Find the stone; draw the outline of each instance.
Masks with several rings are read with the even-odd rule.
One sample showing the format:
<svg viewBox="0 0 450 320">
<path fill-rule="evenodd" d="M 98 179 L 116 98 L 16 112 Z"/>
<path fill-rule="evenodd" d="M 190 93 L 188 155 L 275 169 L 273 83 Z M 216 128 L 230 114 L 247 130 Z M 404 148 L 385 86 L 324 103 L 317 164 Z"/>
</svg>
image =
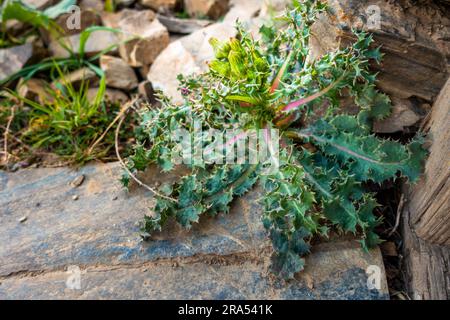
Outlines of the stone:
<svg viewBox="0 0 450 320">
<path fill-rule="evenodd" d="M 193 32 L 201 29 L 213 23 L 209 20 L 191 19 L 183 19 L 170 16 L 158 15 L 158 20 L 167 28 L 169 32 L 173 33 L 184 34 L 189 34 Z"/>
<path fill-rule="evenodd" d="M 178 83 L 177 76 L 178 74 L 189 75 L 195 73 L 200 73 L 201 69 L 197 65 L 195 60 L 191 53 L 186 49 L 180 41 L 175 41 L 168 46 L 156 59 L 149 72 L 147 77 L 155 90 L 160 90 L 166 95 L 172 98 L 172 101 L 177 104 L 182 102 L 183 98 L 178 90 Z"/>
<path fill-rule="evenodd" d="M 116 51 L 116 49 L 111 47 L 119 44 L 119 40 L 115 33 L 107 30 L 97 30 L 92 32 L 85 45 L 85 54 L 88 56 L 92 56 L 101 52 L 106 49 L 111 48 L 111 50 L 107 53 L 112 53 Z M 66 58 L 70 57 L 70 53 L 56 40 L 52 39 L 49 45 L 49 49 L 55 58 Z M 61 38 L 60 41 L 66 44 L 70 49 L 76 53 L 79 53 L 80 34 L 73 35 Z"/>
<path fill-rule="evenodd" d="M 28 99 L 42 104 L 46 101 L 51 101 L 53 98 L 47 90 L 51 84 L 42 79 L 32 78 L 31 79 L 25 80 L 21 79 L 18 84 L 16 88 L 17 93 L 21 96 Z"/>
<path fill-rule="evenodd" d="M 431 102 L 437 95 L 448 77 L 448 57 L 450 57 L 450 45 L 447 39 L 450 34 L 450 16 L 439 5 L 432 3 L 417 3 L 413 6 L 408 6 L 401 2 L 379 0 L 375 1 L 363 0 L 329 0 L 329 10 L 320 17 L 313 25 L 311 41 L 312 45 L 312 59 L 316 58 L 329 51 L 348 44 L 354 40 L 351 28 L 372 32 L 374 36 L 375 46 L 381 46 L 381 51 L 385 54 L 382 64 L 373 66 L 374 70 L 380 72 L 378 78 L 378 86 L 384 91 L 399 98 L 418 97 Z M 373 10 L 368 11 L 370 5 Z M 377 19 L 378 11 L 380 19 Z"/>
<path fill-rule="evenodd" d="M 101 56 L 99 61 L 101 69 L 104 71 L 106 79 L 106 84 L 107 86 L 128 91 L 132 90 L 137 87 L 138 83 L 137 77 L 133 69 L 125 62 L 121 59 L 113 56 L 105 55 Z"/>
<path fill-rule="evenodd" d="M 178 74 L 189 75 L 206 71 L 208 67 L 208 62 L 214 58 L 214 52 L 209 42 L 212 37 L 219 39 L 221 41 L 226 41 L 230 38 L 236 36 L 236 30 L 234 27 L 234 22 L 230 19 L 226 21 L 215 23 L 172 42 L 158 57 L 151 66 L 147 78 L 152 84 L 154 89 L 163 91 L 167 95 L 172 97 L 174 103 L 179 104 L 184 101 L 178 90 L 178 82 L 177 78 Z M 239 20 L 248 28 L 253 25 L 250 20 L 245 20 L 245 15 L 243 20 Z"/>
<path fill-rule="evenodd" d="M 118 35 L 122 42 L 119 48 L 119 52 L 122 58 L 130 65 L 134 67 L 138 67 L 152 64 L 161 51 L 166 48 L 170 41 L 169 34 L 166 28 L 158 20 L 154 12 L 150 10 L 137 10 L 126 9 L 114 14 L 105 14 L 102 16 L 104 25 L 114 28 L 119 28 L 122 32 Z"/>
<path fill-rule="evenodd" d="M 27 219 L 27 218 L 28 217 L 25 216 L 21 217 L 18 221 L 21 223 L 25 222 Z"/>
<path fill-rule="evenodd" d="M 25 44 L 4 49 L 0 49 L 0 81 L 5 79 L 17 72 L 20 71 L 33 55 L 33 45 L 30 43 L 25 43 Z"/>
<path fill-rule="evenodd" d="M 260 17 L 263 17 L 268 18 L 274 15 L 276 16 L 277 14 L 282 12 L 287 8 L 291 6 L 292 2 L 292 0 L 263 0 L 261 6 Z"/>
<path fill-rule="evenodd" d="M 80 10 L 80 28 L 69 28 L 68 23 L 67 23 L 72 13 L 66 13 L 61 15 L 56 18 L 56 23 L 59 25 L 65 36 L 68 36 L 77 34 L 89 27 L 101 25 L 101 20 L 100 15 L 96 12 L 92 10 Z"/>
<path fill-rule="evenodd" d="M 423 117 L 415 111 L 413 103 L 410 100 L 395 98 L 395 96 L 392 100 L 392 111 L 390 116 L 384 120 L 376 121 L 373 126 L 373 131 L 380 133 L 391 133 L 395 132 L 402 131 L 407 127 L 412 126 L 422 119 Z"/>
<path fill-rule="evenodd" d="M 54 0 L 22 0 L 23 3 L 33 8 L 41 10 L 46 8 L 54 4 L 55 4 L 56 1 Z"/>
<path fill-rule="evenodd" d="M 101 12 L 104 10 L 104 2 L 100 0 L 81 0 L 79 4 L 80 8 L 83 10 L 89 10 L 100 13 Z"/>
<path fill-rule="evenodd" d="M 63 79 L 58 79 L 53 81 L 51 85 L 54 88 L 58 86 L 59 85 L 64 85 L 64 83 L 70 83 L 74 86 L 77 86 L 83 82 L 89 82 L 90 85 L 94 85 L 98 82 L 98 78 L 96 73 L 91 69 L 87 67 L 84 67 L 77 70 L 71 72 L 67 74 L 65 74 Z"/>
<path fill-rule="evenodd" d="M 123 92 L 123 91 L 117 89 L 113 89 L 107 88 L 105 90 L 104 97 L 105 101 L 112 103 L 122 104 L 128 101 L 129 99 L 128 95 Z M 99 89 L 98 87 L 88 88 L 87 96 L 89 101 L 93 101 L 96 97 Z"/>
<path fill-rule="evenodd" d="M 74 181 L 73 179 L 70 183 L 70 187 L 71 186 L 75 188 L 78 187 L 84 182 L 85 178 L 85 176 L 84 175 L 80 175 L 76 177 L 75 176 Z"/>
<path fill-rule="evenodd" d="M 165 12 L 174 10 L 177 4 L 177 0 L 139 0 L 139 2 L 142 6 L 150 8 L 158 12 Z"/>
<path fill-rule="evenodd" d="M 229 4 L 229 0 L 184 0 L 184 7 L 189 16 L 194 17 L 201 18 L 208 17 L 212 19 L 216 20 L 223 16 L 227 12 Z"/>
<path fill-rule="evenodd" d="M 153 104 L 157 102 L 155 99 L 155 93 L 151 83 L 149 82 L 151 81 L 145 80 L 147 81 L 142 81 L 138 86 L 138 94 L 142 97 L 146 99 L 149 103 Z"/>
<path fill-rule="evenodd" d="M 129 7 L 134 4 L 135 0 L 115 0 L 115 3 L 116 7 L 120 8 Z"/>
<path fill-rule="evenodd" d="M 230 8 L 224 17 L 224 22 L 236 23 L 236 20 L 243 21 L 251 20 L 253 18 L 260 12 L 263 0 L 230 0 Z"/>
<path fill-rule="evenodd" d="M 256 203 L 262 194 L 256 189 L 234 203 L 229 214 L 221 214 L 216 217 L 204 217 L 188 231 L 172 223 L 163 232 L 154 234 L 149 241 L 141 241 L 139 227 L 136 223 L 149 208 L 154 199 L 148 191 L 132 185 L 128 193 L 121 187 L 117 177 L 122 172 L 118 163 L 88 165 L 76 171 L 69 168 L 53 168 L 25 169 L 12 173 L 0 171 L 0 263 L 0 299 L 235 299 L 385 299 L 389 298 L 383 263 L 379 248 L 364 252 L 355 240 L 332 240 L 315 245 L 306 260 L 306 268 L 290 282 L 280 281 L 269 275 L 267 269 L 272 249 L 261 222 L 261 206 Z M 150 168 L 141 178 L 149 185 L 157 181 L 173 181 L 176 174 L 162 174 L 155 168 Z M 71 290 L 66 285 L 68 274 L 66 270 L 72 267 L 80 267 L 81 285 L 80 290 Z M 380 273 L 380 289 L 368 289 L 366 269 L 370 266 L 378 266 Z M 68 183 L 81 174 L 86 176 L 85 182 L 74 191 Z M 17 220 L 25 214 L 33 223 L 17 225 Z M 82 201 L 70 201 L 77 194 Z"/>
</svg>

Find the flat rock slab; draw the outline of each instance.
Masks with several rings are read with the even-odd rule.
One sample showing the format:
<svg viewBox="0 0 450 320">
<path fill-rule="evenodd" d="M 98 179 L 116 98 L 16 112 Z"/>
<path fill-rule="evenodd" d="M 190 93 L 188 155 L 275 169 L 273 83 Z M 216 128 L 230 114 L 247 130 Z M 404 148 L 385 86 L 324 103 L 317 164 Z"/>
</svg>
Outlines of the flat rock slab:
<svg viewBox="0 0 450 320">
<path fill-rule="evenodd" d="M 274 278 L 268 271 L 271 248 L 260 221 L 259 193 L 255 191 L 236 201 L 230 213 L 213 218 L 205 217 L 190 230 L 183 230 L 173 222 L 163 233 L 154 235 L 151 241 L 143 242 L 139 234 L 139 224 L 144 214 L 148 214 L 153 201 L 152 195 L 138 187 L 126 192 L 117 181 L 121 171 L 117 163 L 86 166 L 77 171 L 66 168 L 25 169 L 14 173 L 0 172 L 0 295 L 0 299 L 185 299 L 194 298 L 229 299 L 386 299 L 388 295 L 382 259 L 378 249 L 364 253 L 355 241 L 330 242 L 316 245 L 307 260 L 307 268 L 292 281 L 285 283 Z M 368 290 L 366 269 L 372 265 L 380 267 L 381 289 Z M 150 170 L 143 178 L 149 184 L 161 179 L 170 180 L 173 176 L 163 176 L 158 172 Z M 73 275 L 73 267 L 80 271 L 81 286 L 77 289 L 67 284 Z"/>
</svg>

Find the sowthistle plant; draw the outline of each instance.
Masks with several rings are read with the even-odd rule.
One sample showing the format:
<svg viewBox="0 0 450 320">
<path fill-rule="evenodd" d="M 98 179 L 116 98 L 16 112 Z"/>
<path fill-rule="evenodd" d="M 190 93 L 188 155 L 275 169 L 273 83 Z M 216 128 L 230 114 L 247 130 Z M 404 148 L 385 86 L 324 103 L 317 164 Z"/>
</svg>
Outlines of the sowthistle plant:
<svg viewBox="0 0 450 320">
<path fill-rule="evenodd" d="M 388 179 L 404 177 L 413 183 L 420 176 L 426 152 L 422 147 L 422 137 L 415 138 L 407 144 L 378 137 L 370 132 L 373 120 L 386 118 L 391 110 L 390 98 L 375 88 L 376 75 L 370 71 L 370 62 L 380 63 L 382 56 L 379 48 L 372 48 L 372 36 L 363 32 L 355 32 L 355 42 L 350 46 L 326 54 L 314 60 L 309 59 L 311 26 L 318 14 L 327 9 L 321 1 L 294 1 L 294 9 L 286 11 L 279 21 L 284 27 L 277 25 L 265 25 L 260 30 L 262 40 L 256 41 L 241 25 L 237 25 L 237 36 L 226 42 L 210 39 L 216 56 L 209 64 L 209 71 L 201 75 L 179 78 L 184 101 L 183 105 L 175 105 L 169 98 L 160 95 L 160 108 L 143 108 L 140 113 L 141 119 L 137 132 L 133 155 L 126 159 L 127 170 L 121 179 L 127 187 L 131 177 L 155 163 L 164 171 L 172 171 L 182 151 L 172 137 L 178 129 L 194 134 L 199 122 L 202 131 L 215 130 L 223 133 L 232 129 L 247 131 L 258 129 L 267 138 L 273 129 L 279 129 L 278 170 L 266 170 L 273 162 L 275 155 L 269 152 L 269 158 L 257 164 L 245 163 L 189 163 L 190 172 L 172 184 L 163 184 L 155 194 L 156 200 L 152 216 L 144 216 L 143 230 L 148 233 L 161 230 L 170 218 L 175 218 L 182 226 L 189 228 L 204 214 L 214 216 L 221 212 L 227 213 L 233 199 L 243 195 L 259 182 L 264 190 L 262 222 L 273 244 L 272 271 L 285 279 L 291 278 L 304 267 L 304 256 L 309 252 L 311 239 L 315 236 L 327 236 L 331 227 L 358 236 L 365 251 L 381 242 L 375 230 L 382 220 L 372 212 L 378 206 L 373 193 L 367 192 L 364 184 L 369 181 L 380 183 Z M 358 114 L 350 114 L 340 107 L 343 93 L 352 98 L 359 110 Z M 214 144 L 214 138 L 204 136 L 194 141 L 204 151 Z M 236 146 L 241 137 L 237 134 L 221 145 Z M 271 147 L 271 142 L 267 139 L 258 145 Z"/>
</svg>

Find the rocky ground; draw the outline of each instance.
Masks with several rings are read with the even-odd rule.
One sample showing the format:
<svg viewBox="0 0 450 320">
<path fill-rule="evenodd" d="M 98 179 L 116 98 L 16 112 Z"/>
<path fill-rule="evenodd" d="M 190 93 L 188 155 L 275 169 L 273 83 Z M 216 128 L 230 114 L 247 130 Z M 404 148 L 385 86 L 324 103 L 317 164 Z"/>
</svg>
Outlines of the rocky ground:
<svg viewBox="0 0 450 320">
<path fill-rule="evenodd" d="M 0 171 L 0 298 L 95 298 L 144 298 L 327 299 L 384 299 L 389 297 L 383 260 L 379 248 L 365 254 L 352 239 L 333 239 L 317 246 L 307 260 L 307 269 L 294 280 L 286 284 L 272 278 L 267 272 L 270 247 L 265 239 L 255 202 L 257 191 L 235 204 L 231 214 L 219 217 L 212 223 L 207 219 L 191 231 L 178 230 L 176 226 L 150 243 L 142 243 L 137 224 L 153 197 L 137 188 L 125 193 L 117 181 L 120 170 L 117 162 L 105 164 L 91 164 L 76 171 L 68 168 L 22 168 L 16 172 Z M 123 104 L 135 96 L 153 103 L 155 90 L 161 90 L 176 102 L 181 102 L 176 75 L 204 72 L 213 53 L 208 41 L 212 37 L 224 40 L 235 35 L 234 23 L 238 18 L 257 38 L 257 31 L 264 21 L 286 7 L 287 0 L 158 0 L 116 1 L 115 12 L 106 12 L 103 0 L 82 0 L 77 2 L 81 10 L 81 29 L 70 29 L 67 24 L 68 14 L 58 16 L 56 22 L 65 32 L 63 42 L 77 52 L 83 29 L 97 25 L 118 29 L 119 33 L 101 29 L 93 32 L 87 41 L 85 49 L 86 56 L 93 56 L 116 44 L 115 49 L 99 56 L 98 66 L 106 76 L 106 99 Z M 379 87 L 391 96 L 394 111 L 389 118 L 377 123 L 373 130 L 379 134 L 402 137 L 417 131 L 448 77 L 450 52 L 450 12 L 446 1 L 369 1 L 380 8 L 381 22 L 379 28 L 372 29 L 366 22 L 368 1 L 329 0 L 330 12 L 322 16 L 314 26 L 312 59 L 349 41 L 351 27 L 373 32 L 385 55 L 383 64 L 375 67 L 379 72 Z M 27 66 L 46 57 L 67 57 L 68 52 L 44 30 L 39 37 L 31 37 L 22 45 L 0 49 L 0 81 Z M 45 95 L 46 79 L 32 77 L 27 81 L 21 80 L 9 85 L 23 96 L 39 101 Z M 400 239 L 394 236 L 383 248 L 394 283 L 399 276 L 398 253 Z M 98 90 L 98 75 L 89 68 L 82 68 L 64 76 L 72 82 L 89 79 L 89 96 L 94 97 Z M 368 290 L 366 269 L 371 265 L 379 266 L 381 271 L 381 290 Z M 81 269 L 81 289 L 72 290 L 67 287 L 68 269 L 72 265 Z M 393 228 L 399 197 L 391 195 L 383 202 L 390 216 L 387 228 Z M 50 0 L 29 0 L 23 1 L 42 10 L 55 3 Z M 149 179 L 161 178 L 159 173 L 149 171 Z M 22 27 L 19 22 L 8 27 L 18 30 Z M 397 188 L 386 186 L 385 194 Z"/>
</svg>

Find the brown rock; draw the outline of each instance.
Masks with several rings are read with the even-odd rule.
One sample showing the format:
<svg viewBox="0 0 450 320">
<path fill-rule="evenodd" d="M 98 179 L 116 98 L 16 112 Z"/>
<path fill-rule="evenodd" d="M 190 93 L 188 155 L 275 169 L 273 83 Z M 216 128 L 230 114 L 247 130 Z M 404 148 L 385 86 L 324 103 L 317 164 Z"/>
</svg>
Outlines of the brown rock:
<svg viewBox="0 0 450 320">
<path fill-rule="evenodd" d="M 100 67 L 105 73 L 106 80 L 106 84 L 110 87 L 126 90 L 131 90 L 137 87 L 138 83 L 137 77 L 133 69 L 125 62 L 121 59 L 113 56 L 104 55 L 100 57 Z"/>
<path fill-rule="evenodd" d="M 83 174 L 78 176 L 70 182 L 70 185 L 75 188 L 80 186 L 84 181 L 85 179 L 85 174 L 84 176 Z"/>
<path fill-rule="evenodd" d="M 17 92 L 20 96 L 39 103 L 43 103 L 46 101 L 51 101 L 52 97 L 47 90 L 50 85 L 45 80 L 33 78 L 25 81 L 22 79 L 20 80 L 16 88 Z"/>
<path fill-rule="evenodd" d="M 29 61 L 33 54 L 33 46 L 30 42 L 25 44 L 5 49 L 0 49 L 0 81 L 4 79 L 21 70 L 24 65 Z"/>
<path fill-rule="evenodd" d="M 83 30 L 91 26 L 101 25 L 101 18 L 97 13 L 92 10 L 80 10 L 80 28 L 76 28 L 72 29 L 68 23 L 70 17 L 72 13 L 63 14 L 56 18 L 56 23 L 59 25 L 66 36 L 70 35 L 74 35 L 79 33 Z"/>
<path fill-rule="evenodd" d="M 387 118 L 383 120 L 375 122 L 373 128 L 374 132 L 383 133 L 391 133 L 404 130 L 404 128 L 411 126 L 417 123 L 422 117 L 418 113 L 414 111 L 414 106 L 412 102 L 406 99 L 400 99 L 393 97 L 392 100 L 392 104 L 393 106 L 391 115 Z"/>
<path fill-rule="evenodd" d="M 177 0 L 140 0 L 139 3 L 144 6 L 152 9 L 156 11 L 161 12 L 172 10 L 174 9 L 177 3 Z"/>
<path fill-rule="evenodd" d="M 229 0 L 184 0 L 184 7 L 188 14 L 192 17 L 202 18 L 207 17 L 217 20 L 227 12 L 229 4 Z"/>
<path fill-rule="evenodd" d="M 104 1 L 98 0 L 83 0 L 81 1 L 80 1 L 79 5 L 82 10 L 91 10 L 95 12 L 99 12 L 103 11 L 104 7 Z"/>
<path fill-rule="evenodd" d="M 107 102 L 116 103 L 117 103 L 121 104 L 127 102 L 129 98 L 125 93 L 120 90 L 114 89 L 106 88 L 104 98 Z M 99 89 L 98 87 L 93 87 L 95 88 L 89 88 L 88 91 L 87 96 L 89 100 L 89 101 L 93 101 L 95 99 Z"/>
<path fill-rule="evenodd" d="M 138 86 L 138 91 L 139 95 L 143 97 L 149 102 L 153 104 L 153 103 L 157 103 L 156 102 L 154 94 L 155 93 L 151 83 L 147 80 L 146 81 L 142 81 Z"/>
<path fill-rule="evenodd" d="M 158 20 L 154 12 L 150 10 L 137 11 L 137 10 L 126 9 L 114 14 L 105 14 L 102 16 L 104 24 L 109 27 L 118 28 L 123 32 L 118 35 L 122 41 L 119 50 L 121 56 L 130 66 L 137 67 L 152 64 L 161 51 L 170 43 L 169 34 L 167 30 Z"/>
<path fill-rule="evenodd" d="M 352 28 L 373 32 L 376 46 L 382 46 L 382 51 L 385 55 L 381 66 L 374 65 L 375 70 L 380 71 L 378 85 L 384 91 L 400 98 L 407 98 L 415 96 L 431 101 L 439 92 L 448 76 L 446 59 L 450 56 L 450 45 L 448 41 L 450 26 L 450 19 L 448 13 L 444 12 L 442 8 L 430 1 L 425 4 L 417 3 L 413 6 L 407 6 L 401 2 L 379 0 L 375 1 L 363 0 L 328 0 L 329 10 L 316 21 L 312 30 L 312 58 L 316 58 L 326 52 L 335 49 L 339 44 L 343 46 L 353 41 Z M 371 5 L 379 8 L 380 16 L 379 20 L 367 9 Z"/>
</svg>

